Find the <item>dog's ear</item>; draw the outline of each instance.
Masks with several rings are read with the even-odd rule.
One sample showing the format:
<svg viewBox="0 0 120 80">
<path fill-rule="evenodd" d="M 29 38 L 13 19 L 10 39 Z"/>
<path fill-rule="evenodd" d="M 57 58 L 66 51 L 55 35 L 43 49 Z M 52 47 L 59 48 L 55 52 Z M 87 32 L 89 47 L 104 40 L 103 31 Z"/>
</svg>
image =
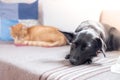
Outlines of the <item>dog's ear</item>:
<svg viewBox="0 0 120 80">
<path fill-rule="evenodd" d="M 97 42 L 97 46 L 96 47 L 100 49 L 101 47 L 102 49 L 102 41 L 98 38 L 96 38 L 95 41 Z"/>
<path fill-rule="evenodd" d="M 106 45 L 105 42 L 100 38 L 96 38 L 95 40 L 97 41 L 97 47 L 103 54 L 105 58 L 106 54 L 105 56 Z"/>
<path fill-rule="evenodd" d="M 63 33 L 68 40 L 68 41 L 70 44 L 75 36 L 75 33 L 71 32 L 69 32 L 59 31 Z"/>
</svg>

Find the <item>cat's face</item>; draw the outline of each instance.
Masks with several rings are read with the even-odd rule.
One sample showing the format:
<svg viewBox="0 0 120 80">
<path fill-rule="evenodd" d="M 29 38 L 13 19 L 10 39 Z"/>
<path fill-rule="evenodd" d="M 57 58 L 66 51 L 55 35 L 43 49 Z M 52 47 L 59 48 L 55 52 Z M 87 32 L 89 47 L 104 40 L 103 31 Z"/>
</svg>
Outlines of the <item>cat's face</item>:
<svg viewBox="0 0 120 80">
<path fill-rule="evenodd" d="M 27 34 L 27 30 L 23 27 L 25 26 L 21 24 L 17 24 L 17 25 L 11 27 L 11 36 L 12 36 L 14 40 L 23 40 L 26 34 Z"/>
</svg>

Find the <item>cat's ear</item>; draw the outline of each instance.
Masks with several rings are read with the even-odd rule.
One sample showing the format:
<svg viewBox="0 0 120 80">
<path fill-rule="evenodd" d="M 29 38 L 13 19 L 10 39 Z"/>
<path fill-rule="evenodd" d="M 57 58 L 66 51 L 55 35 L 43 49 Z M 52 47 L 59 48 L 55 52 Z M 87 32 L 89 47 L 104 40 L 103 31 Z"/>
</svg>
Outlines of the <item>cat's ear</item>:
<svg viewBox="0 0 120 80">
<path fill-rule="evenodd" d="M 10 28 L 10 30 L 13 29 L 13 26 L 9 27 Z"/>
<path fill-rule="evenodd" d="M 24 29 L 25 27 L 23 24 L 19 23 L 13 26 L 16 27 L 19 29 Z"/>
<path fill-rule="evenodd" d="M 14 28 L 14 26 L 12 26 L 10 27 L 9 28 L 11 32 Z"/>
</svg>

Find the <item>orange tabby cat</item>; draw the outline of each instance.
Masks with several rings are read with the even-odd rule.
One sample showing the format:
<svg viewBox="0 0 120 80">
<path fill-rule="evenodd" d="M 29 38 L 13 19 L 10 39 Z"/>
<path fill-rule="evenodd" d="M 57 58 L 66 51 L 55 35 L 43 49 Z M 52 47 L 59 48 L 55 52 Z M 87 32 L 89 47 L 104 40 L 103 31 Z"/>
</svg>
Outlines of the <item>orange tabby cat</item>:
<svg viewBox="0 0 120 80">
<path fill-rule="evenodd" d="M 36 26 L 26 27 L 22 24 L 18 24 L 16 25 L 11 27 L 11 34 L 15 42 L 15 44 L 21 44 L 28 45 L 41 46 L 48 47 L 59 46 L 66 45 L 67 41 L 64 35 L 59 31 L 58 30 L 58 29 L 53 27 L 47 26 Z"/>
</svg>

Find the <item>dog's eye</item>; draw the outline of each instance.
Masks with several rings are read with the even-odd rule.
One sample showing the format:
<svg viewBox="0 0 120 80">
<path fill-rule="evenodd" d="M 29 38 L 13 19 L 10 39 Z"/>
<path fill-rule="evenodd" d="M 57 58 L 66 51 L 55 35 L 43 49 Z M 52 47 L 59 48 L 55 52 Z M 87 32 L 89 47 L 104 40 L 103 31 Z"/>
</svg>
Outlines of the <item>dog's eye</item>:
<svg viewBox="0 0 120 80">
<path fill-rule="evenodd" d="M 72 43 L 72 49 L 75 48 L 77 48 L 77 43 Z"/>
<path fill-rule="evenodd" d="M 84 44 L 81 46 L 81 50 L 85 51 L 84 50 L 86 49 L 87 45 L 88 44 Z"/>
<path fill-rule="evenodd" d="M 76 48 L 76 44 L 74 42 L 72 45 L 73 48 Z"/>
</svg>

